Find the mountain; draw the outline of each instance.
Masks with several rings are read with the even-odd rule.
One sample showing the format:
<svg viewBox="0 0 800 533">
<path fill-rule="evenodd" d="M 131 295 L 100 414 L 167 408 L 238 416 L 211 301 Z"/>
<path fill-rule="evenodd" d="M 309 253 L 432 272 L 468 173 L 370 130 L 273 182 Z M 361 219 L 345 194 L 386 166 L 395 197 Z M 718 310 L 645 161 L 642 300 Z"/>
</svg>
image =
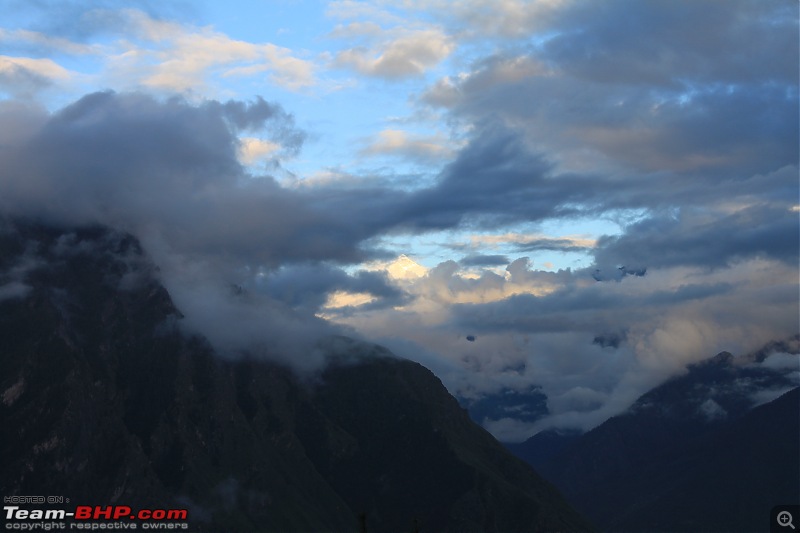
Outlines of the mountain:
<svg viewBox="0 0 800 533">
<path fill-rule="evenodd" d="M 330 339 L 331 363 L 314 376 L 299 376 L 281 365 L 252 357 L 221 359 L 205 339 L 182 332 L 181 316 L 135 237 L 101 227 L 60 229 L 14 219 L 0 222 L 0 421 L 4 429 L 0 444 L 0 489 L 4 495 L 60 494 L 79 505 L 125 505 L 135 508 L 188 508 L 191 525 L 198 530 L 259 531 L 352 531 L 364 526 L 370 531 L 553 531 L 584 531 L 589 527 L 553 487 L 476 425 L 431 372 L 415 363 L 396 358 L 383 349 L 342 338 Z"/>
<path fill-rule="evenodd" d="M 642 396 L 626 413 L 616 416 L 580 437 L 548 434 L 535 436 L 515 450 L 558 486 L 573 505 L 604 531 L 754 531 L 767 529 L 772 506 L 799 502 L 800 494 L 800 391 L 797 387 L 797 358 L 781 352 L 797 351 L 797 338 L 785 343 L 774 343 L 752 356 L 737 358 L 726 352 L 698 364 L 689 366 L 686 374 L 670 380 Z M 788 364 L 778 365 L 768 355 L 775 352 Z"/>
<path fill-rule="evenodd" d="M 538 433 L 521 443 L 504 443 L 507 448 L 518 457 L 525 461 L 536 469 L 542 468 L 549 460 L 563 451 L 576 441 L 582 436 L 581 432 L 574 430 L 547 429 Z"/>
</svg>

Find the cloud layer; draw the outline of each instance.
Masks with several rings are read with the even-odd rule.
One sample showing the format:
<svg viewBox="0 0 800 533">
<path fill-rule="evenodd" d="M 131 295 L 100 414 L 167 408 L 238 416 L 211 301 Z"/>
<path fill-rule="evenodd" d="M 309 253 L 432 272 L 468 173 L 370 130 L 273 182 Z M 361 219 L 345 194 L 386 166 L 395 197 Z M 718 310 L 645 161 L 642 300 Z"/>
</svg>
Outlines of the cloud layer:
<svg viewBox="0 0 800 533">
<path fill-rule="evenodd" d="M 0 41 L 14 45 L 0 60 L 0 85 L 9 97 L 0 104 L 0 212 L 62 224 L 103 223 L 135 233 L 161 268 L 162 278 L 193 329 L 206 333 L 226 354 L 250 347 L 306 370 L 322 362 L 313 342 L 321 336 L 342 331 L 376 340 L 431 367 L 455 393 L 474 398 L 506 390 L 527 391 L 536 384 L 547 394 L 551 416 L 544 421 L 490 420 L 486 425 L 509 439 L 549 426 L 588 428 L 624 408 L 642 392 L 693 362 L 722 350 L 743 353 L 797 332 L 798 317 L 798 50 L 798 11 L 783 1 L 679 2 L 470 1 L 466 2 L 330 3 L 327 14 L 342 23 L 324 37 L 337 48 L 316 55 L 235 39 L 214 28 L 160 18 L 151 10 L 119 10 L 111 4 L 80 12 L 75 29 L 2 30 Z M 262 76 L 274 86 L 308 90 L 343 71 L 369 90 L 409 84 L 410 117 L 377 120 L 375 133 L 351 148 L 356 160 L 387 157 L 414 172 L 338 167 L 320 169 L 321 180 L 285 170 L 318 140 L 293 114 L 304 111 L 259 98 L 203 99 L 201 91 L 224 80 Z M 38 97 L 80 76 L 45 55 L 60 46 L 67 55 L 99 58 L 110 85 L 139 90 L 91 92 L 63 106 L 43 106 Z M 414 254 L 436 240 L 437 260 L 393 259 L 402 253 Z M 548 260 L 572 253 L 584 262 L 553 268 Z M 24 296 L 24 285 L 0 286 L 0 298 Z M 115 38 L 99 43 L 89 37 L 105 33 Z M 436 123 L 429 133 L 415 125 Z"/>
</svg>

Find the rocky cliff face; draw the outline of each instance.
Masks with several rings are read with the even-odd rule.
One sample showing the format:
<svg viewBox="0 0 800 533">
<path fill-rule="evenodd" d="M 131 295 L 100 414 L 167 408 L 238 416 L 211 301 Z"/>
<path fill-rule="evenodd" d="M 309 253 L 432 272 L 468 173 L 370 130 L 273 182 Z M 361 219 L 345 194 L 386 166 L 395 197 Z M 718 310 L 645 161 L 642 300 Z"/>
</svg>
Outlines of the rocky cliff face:
<svg viewBox="0 0 800 533">
<path fill-rule="evenodd" d="M 61 494 L 80 504 L 188 507 L 193 528 L 241 531 L 356 531 L 362 514 L 370 531 L 409 530 L 508 531 L 586 530 L 587 525 L 548 484 L 467 417 L 435 376 L 421 366 L 346 339 L 335 340 L 340 357 L 313 379 L 301 379 L 279 365 L 256 359 L 222 360 L 204 339 L 180 332 L 180 315 L 133 237 L 104 228 L 58 229 L 6 219 L 0 232 L 0 421 L 2 425 L 0 487 L 4 495 Z"/>
</svg>

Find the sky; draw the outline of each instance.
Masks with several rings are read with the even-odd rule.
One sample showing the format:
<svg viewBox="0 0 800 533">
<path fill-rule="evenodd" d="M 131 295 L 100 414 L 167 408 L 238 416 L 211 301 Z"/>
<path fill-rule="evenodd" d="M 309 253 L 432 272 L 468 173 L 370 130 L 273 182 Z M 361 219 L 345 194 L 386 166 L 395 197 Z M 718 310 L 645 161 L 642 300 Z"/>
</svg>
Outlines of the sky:
<svg viewBox="0 0 800 533">
<path fill-rule="evenodd" d="M 535 422 L 508 415 L 483 424 L 503 440 L 519 440 L 547 427 L 588 429 L 625 409 L 647 389 L 724 349 L 740 355 L 800 331 L 798 272 L 800 200 L 798 196 L 798 3 L 784 0 L 612 0 L 597 2 L 563 0 L 189 1 L 0 0 L 0 212 L 60 224 L 106 223 L 139 236 L 191 330 L 205 334 L 223 354 L 254 350 L 303 370 L 318 368 L 324 358 L 318 339 L 337 333 L 379 343 L 432 369 L 452 393 L 469 399 L 538 387 L 547 397 L 550 416 Z"/>
</svg>

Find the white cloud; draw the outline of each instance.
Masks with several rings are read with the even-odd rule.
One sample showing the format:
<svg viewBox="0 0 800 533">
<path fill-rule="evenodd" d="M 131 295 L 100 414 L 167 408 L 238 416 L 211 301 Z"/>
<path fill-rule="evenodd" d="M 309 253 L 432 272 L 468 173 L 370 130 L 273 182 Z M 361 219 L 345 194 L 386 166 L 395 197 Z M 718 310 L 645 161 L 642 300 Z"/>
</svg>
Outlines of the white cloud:
<svg viewBox="0 0 800 533">
<path fill-rule="evenodd" d="M 376 300 L 375 296 L 369 293 L 358 292 L 358 293 L 342 291 L 335 291 L 329 295 L 328 299 L 322 308 L 327 309 L 335 309 L 347 307 L 358 307 L 372 302 Z"/>
<path fill-rule="evenodd" d="M 794 354 L 777 352 L 767 356 L 761 364 L 763 366 L 771 369 L 780 370 L 795 370 L 800 371 L 800 354 Z"/>
<path fill-rule="evenodd" d="M 67 80 L 75 74 L 50 59 L 42 58 L 14 57 L 0 55 L 0 74 L 6 76 L 15 75 L 23 71 L 49 81 L 60 81 Z"/>
<path fill-rule="evenodd" d="M 385 270 L 391 279 L 396 280 L 414 280 L 425 276 L 429 270 L 405 255 L 401 255 L 396 260 L 389 263 L 373 263 L 367 267 L 371 270 Z"/>
<path fill-rule="evenodd" d="M 421 161 L 439 161 L 452 156 L 454 152 L 449 146 L 449 140 L 440 135 L 426 136 L 408 134 L 405 130 L 391 129 L 386 129 L 379 132 L 376 140 L 360 151 L 362 155 L 395 155 Z"/>
<path fill-rule="evenodd" d="M 448 57 L 455 47 L 450 38 L 439 29 L 424 29 L 404 32 L 391 40 L 382 42 L 371 48 L 360 47 L 347 49 L 338 53 L 334 61 L 337 66 L 351 68 L 364 75 L 392 79 L 411 77 L 422 75 Z"/>
<path fill-rule="evenodd" d="M 596 240 L 583 235 L 566 235 L 557 237 L 534 233 L 519 233 L 509 232 L 502 234 L 477 234 L 470 236 L 470 246 L 473 248 L 496 247 L 507 244 L 526 245 L 533 243 L 539 243 L 557 248 L 591 248 L 595 246 Z"/>
<path fill-rule="evenodd" d="M 265 161 L 277 153 L 281 148 L 279 144 L 266 140 L 250 137 L 240 137 L 239 158 L 246 165 L 254 165 Z"/>
<path fill-rule="evenodd" d="M 111 54 L 109 68 L 119 78 L 134 84 L 180 92 L 194 90 L 211 82 L 214 77 L 251 76 L 266 74 L 271 82 L 294 91 L 315 84 L 314 65 L 309 61 L 296 57 L 291 50 L 268 43 L 252 43 L 233 39 L 208 27 L 199 28 L 170 22 L 154 20 L 141 11 L 125 9 L 124 13 L 133 29 L 138 41 L 122 40 L 116 43 L 117 54 Z"/>
</svg>

